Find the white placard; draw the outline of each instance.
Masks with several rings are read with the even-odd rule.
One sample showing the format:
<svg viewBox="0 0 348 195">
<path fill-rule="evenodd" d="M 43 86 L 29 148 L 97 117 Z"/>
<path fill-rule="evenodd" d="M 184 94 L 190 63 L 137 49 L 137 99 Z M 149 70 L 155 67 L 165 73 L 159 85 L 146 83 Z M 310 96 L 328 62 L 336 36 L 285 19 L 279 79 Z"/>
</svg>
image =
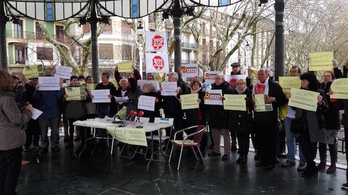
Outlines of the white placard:
<svg viewBox="0 0 348 195">
<path fill-rule="evenodd" d="M 161 85 L 162 89 L 161 94 L 163 96 L 175 96 L 178 94 L 176 93 L 177 87 L 177 82 L 162 82 Z"/>
<path fill-rule="evenodd" d="M 169 73 L 169 67 L 168 58 L 168 54 L 166 53 L 157 53 L 159 54 L 153 53 L 146 53 L 146 73 Z"/>
<path fill-rule="evenodd" d="M 225 79 L 225 81 L 227 81 L 229 83 L 233 90 L 234 89 L 236 88 L 236 83 L 239 79 L 243 79 L 246 82 L 247 75 L 224 75 Z"/>
<path fill-rule="evenodd" d="M 39 77 L 38 81 L 39 85 L 39 91 L 59 91 L 60 89 L 60 79 L 57 77 Z"/>
<path fill-rule="evenodd" d="M 138 104 L 138 110 L 143 110 L 154 111 L 155 109 L 155 101 L 156 97 L 142 95 L 139 97 Z"/>
<path fill-rule="evenodd" d="M 160 87 L 158 81 L 154 80 L 138 80 L 137 83 L 137 85 L 141 91 L 143 91 L 143 87 L 145 83 L 150 82 L 151 82 L 154 87 L 154 88 L 156 91 L 156 92 L 160 90 Z"/>
<path fill-rule="evenodd" d="M 196 64 L 182 64 L 181 69 L 182 78 L 183 77 L 190 78 L 198 76 L 198 65 Z"/>
<path fill-rule="evenodd" d="M 223 105 L 223 103 L 221 99 L 219 98 L 222 97 L 222 90 L 208 90 L 207 92 L 206 90 L 204 104 L 209 105 Z"/>
<path fill-rule="evenodd" d="M 203 83 L 207 84 L 211 84 L 215 83 L 215 76 L 219 74 L 222 74 L 222 72 L 218 71 L 207 71 L 209 72 L 205 72 L 204 75 L 204 80 L 205 82 Z"/>
<path fill-rule="evenodd" d="M 32 119 L 36 120 L 43 112 L 37 109 L 33 108 L 32 113 Z"/>
<path fill-rule="evenodd" d="M 60 66 L 56 66 L 56 72 L 54 76 L 59 78 L 70 79 L 70 78 L 72 75 L 72 67 Z"/>
<path fill-rule="evenodd" d="M 91 90 L 91 94 L 94 96 L 92 100 L 92 103 L 110 103 L 111 101 L 109 97 L 108 96 L 110 93 L 110 89 L 105 89 L 101 90 Z"/>
<path fill-rule="evenodd" d="M 166 52 L 168 51 L 167 40 L 167 33 L 166 31 L 160 32 L 154 32 L 146 31 L 145 35 L 146 39 L 145 46 L 146 52 Z"/>
<path fill-rule="evenodd" d="M 128 102 L 129 99 L 128 96 L 122 97 L 118 97 L 114 96 L 115 99 L 118 104 L 121 105 L 126 102 Z"/>
</svg>

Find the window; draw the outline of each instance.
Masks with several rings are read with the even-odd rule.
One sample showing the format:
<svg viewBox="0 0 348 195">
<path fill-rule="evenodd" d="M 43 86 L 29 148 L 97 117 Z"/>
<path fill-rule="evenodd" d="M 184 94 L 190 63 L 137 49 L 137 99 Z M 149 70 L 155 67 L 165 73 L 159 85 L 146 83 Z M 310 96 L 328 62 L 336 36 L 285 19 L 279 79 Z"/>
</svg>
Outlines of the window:
<svg viewBox="0 0 348 195">
<path fill-rule="evenodd" d="M 37 52 L 37 60 L 53 60 L 53 48 L 42 47 L 38 47 L 36 48 Z"/>
<path fill-rule="evenodd" d="M 89 33 L 90 31 L 90 25 L 91 24 L 87 23 L 83 25 L 83 33 Z"/>
<path fill-rule="evenodd" d="M 16 63 L 21 64 L 25 64 L 26 59 L 27 49 L 25 46 L 17 45 L 15 47 L 15 63 L 18 64 Z"/>
<path fill-rule="evenodd" d="M 128 45 L 122 45 L 122 60 L 132 60 L 132 46 Z"/>
<path fill-rule="evenodd" d="M 121 26 L 122 29 L 121 34 L 124 35 L 131 35 L 131 28 L 129 24 L 125 21 L 122 21 L 122 28 Z"/>
<path fill-rule="evenodd" d="M 56 40 L 59 42 L 64 42 L 64 27 L 62 26 L 58 26 L 57 24 L 56 29 Z"/>
<path fill-rule="evenodd" d="M 99 58 L 102 59 L 113 59 L 113 45 L 111 44 L 99 44 Z"/>
<path fill-rule="evenodd" d="M 42 39 L 42 31 L 40 26 L 38 22 L 36 22 L 36 39 Z"/>
<path fill-rule="evenodd" d="M 14 25 L 14 38 L 23 38 L 23 21 L 21 20 L 16 21 L 19 23 L 15 24 Z"/>
<path fill-rule="evenodd" d="M 105 25 L 102 33 L 105 34 L 112 34 L 112 22 L 110 22 L 110 23 Z"/>
</svg>

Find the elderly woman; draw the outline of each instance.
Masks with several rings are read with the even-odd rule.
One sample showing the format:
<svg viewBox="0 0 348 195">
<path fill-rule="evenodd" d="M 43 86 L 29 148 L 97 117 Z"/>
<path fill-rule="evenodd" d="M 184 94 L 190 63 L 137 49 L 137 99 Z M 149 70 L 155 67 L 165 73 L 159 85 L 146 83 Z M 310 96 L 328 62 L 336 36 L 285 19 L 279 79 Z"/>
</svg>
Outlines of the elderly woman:
<svg viewBox="0 0 348 195">
<path fill-rule="evenodd" d="M 326 142 L 322 143 L 319 143 L 320 162 L 317 166 L 318 171 L 323 170 L 325 169 L 326 165 L 327 144 L 329 145 L 329 149 L 331 161 L 331 166 L 327 169 L 326 173 L 331 174 L 336 172 L 337 152 L 337 135 L 338 131 L 340 128 L 340 122 L 339 109 L 336 108 L 331 100 L 329 95 L 328 95 L 332 82 L 335 78 L 335 75 L 333 71 L 325 71 L 323 75 L 323 81 L 320 86 L 320 89 L 324 90 L 329 107 L 329 108 L 328 112 L 324 114 L 324 118 L 325 118 L 327 134 L 329 138 Z"/>
<path fill-rule="evenodd" d="M 238 79 L 236 82 L 236 87 L 232 94 L 242 94 L 246 95 L 245 102 L 246 106 L 246 110 L 244 111 L 231 111 L 230 118 L 230 131 L 231 133 L 235 133 L 237 134 L 239 153 L 239 157 L 236 161 L 237 164 L 245 164 L 247 161 L 247 157 L 249 149 L 249 135 L 251 131 L 252 117 L 252 113 L 253 105 L 251 99 L 251 90 L 247 88 L 246 80 L 245 78 L 243 79 Z"/>
<path fill-rule="evenodd" d="M 22 112 L 18 109 L 12 92 L 13 88 L 13 83 L 12 76 L 5 71 L 0 69 L 0 125 L 1 123 L 0 132 L 0 194 L 16 194 L 15 190 L 17 185 L 18 178 L 21 170 L 22 156 L 22 146 L 24 145 L 26 138 L 24 129 L 22 127 L 29 121 L 32 116 L 32 105 L 30 104 L 23 108 Z"/>
<path fill-rule="evenodd" d="M 301 82 L 301 89 L 317 92 L 319 92 L 318 99 L 318 104 L 316 112 L 310 111 L 305 110 L 296 108 L 295 120 L 299 118 L 304 117 L 304 129 L 301 129 L 298 138 L 297 138 L 302 149 L 304 155 L 307 161 L 307 166 L 302 174 L 302 177 L 309 178 L 316 177 L 318 172 L 315 164 L 314 160 L 316 156 L 317 146 L 317 142 L 325 142 L 326 138 L 326 135 L 324 130 L 325 126 L 325 121 L 323 115 L 328 109 L 328 104 L 326 100 L 325 94 L 323 90 L 319 89 L 319 83 L 314 74 L 310 73 L 305 73 L 300 76 Z M 288 93 L 288 97 L 291 98 L 291 93 Z"/>
</svg>

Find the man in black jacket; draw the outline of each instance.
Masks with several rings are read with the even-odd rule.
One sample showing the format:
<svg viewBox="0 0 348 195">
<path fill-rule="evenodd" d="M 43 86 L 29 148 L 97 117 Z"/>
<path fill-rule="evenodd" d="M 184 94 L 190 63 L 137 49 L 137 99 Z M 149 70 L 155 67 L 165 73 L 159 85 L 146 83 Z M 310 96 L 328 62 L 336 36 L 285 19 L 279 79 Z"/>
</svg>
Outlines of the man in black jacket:
<svg viewBox="0 0 348 195">
<path fill-rule="evenodd" d="M 258 79 L 253 87 L 253 95 L 263 94 L 264 96 L 265 109 L 258 107 L 254 98 L 253 101 L 255 108 L 254 118 L 255 122 L 255 131 L 258 138 L 259 151 L 261 156 L 261 161 L 255 164 L 257 167 L 262 166 L 265 170 L 269 170 L 273 169 L 275 165 L 276 153 L 277 120 L 278 108 L 286 103 L 286 98 L 279 84 L 269 78 L 269 71 L 266 69 L 260 69 L 258 72 Z"/>
</svg>

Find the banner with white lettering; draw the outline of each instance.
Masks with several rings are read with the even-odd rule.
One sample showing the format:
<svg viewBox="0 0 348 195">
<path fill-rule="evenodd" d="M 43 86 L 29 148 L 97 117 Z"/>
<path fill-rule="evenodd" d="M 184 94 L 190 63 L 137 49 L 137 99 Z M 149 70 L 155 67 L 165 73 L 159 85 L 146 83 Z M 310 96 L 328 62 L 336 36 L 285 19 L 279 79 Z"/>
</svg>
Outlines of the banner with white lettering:
<svg viewBox="0 0 348 195">
<path fill-rule="evenodd" d="M 169 69 L 168 54 L 166 53 L 157 53 L 159 54 L 153 53 L 146 53 L 146 73 L 169 73 Z"/>
<path fill-rule="evenodd" d="M 153 32 L 147 31 L 145 35 L 146 36 L 146 40 L 145 45 L 146 52 L 166 52 L 168 51 L 167 40 L 167 35 L 166 31 L 160 32 Z"/>
</svg>

